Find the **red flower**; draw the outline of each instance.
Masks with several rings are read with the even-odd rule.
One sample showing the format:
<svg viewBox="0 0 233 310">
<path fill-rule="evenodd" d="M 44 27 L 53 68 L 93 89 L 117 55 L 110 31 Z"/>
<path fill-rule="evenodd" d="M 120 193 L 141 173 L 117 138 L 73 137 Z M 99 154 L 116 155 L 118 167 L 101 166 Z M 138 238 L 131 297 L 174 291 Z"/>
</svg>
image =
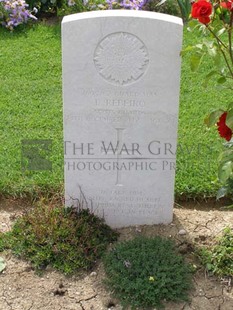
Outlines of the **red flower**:
<svg viewBox="0 0 233 310">
<path fill-rule="evenodd" d="M 228 141 L 230 141 L 232 137 L 232 132 L 231 128 L 229 128 L 226 124 L 226 122 L 227 112 L 224 112 L 220 117 L 218 123 L 217 121 L 218 131 L 221 137 L 225 138 Z"/>
<path fill-rule="evenodd" d="M 231 0 L 227 0 L 229 1 L 221 2 L 220 4 L 221 6 L 229 10 L 233 11 L 233 1 Z"/>
<path fill-rule="evenodd" d="M 198 0 L 198 1 L 192 4 L 192 8 L 191 15 L 192 17 L 199 20 L 199 22 L 203 23 L 204 24 L 208 24 L 210 21 L 210 16 L 212 12 L 212 4 L 205 0 Z"/>
</svg>

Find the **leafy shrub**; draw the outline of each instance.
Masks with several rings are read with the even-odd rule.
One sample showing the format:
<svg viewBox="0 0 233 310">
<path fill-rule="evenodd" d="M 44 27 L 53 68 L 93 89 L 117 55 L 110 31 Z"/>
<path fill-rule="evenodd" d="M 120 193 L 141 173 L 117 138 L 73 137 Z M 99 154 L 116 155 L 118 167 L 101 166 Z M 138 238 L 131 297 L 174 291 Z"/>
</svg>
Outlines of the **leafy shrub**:
<svg viewBox="0 0 233 310">
<path fill-rule="evenodd" d="M 159 237 L 152 238 L 138 237 L 136 239 L 118 244 L 104 257 L 104 264 L 107 276 L 106 284 L 114 293 L 124 306 L 130 305 L 134 308 L 141 307 L 144 309 L 148 307 L 163 307 L 163 300 L 171 301 L 188 300 L 187 293 L 192 286 L 191 275 L 191 269 L 184 261 L 183 257 L 176 252 L 175 244 L 172 240 Z"/>
<path fill-rule="evenodd" d="M 7 240 L 7 236 L 6 238 L 7 234 L 5 232 L 5 234 L 1 232 L 0 233 L 0 252 L 1 252 L 8 247 Z"/>
<path fill-rule="evenodd" d="M 38 13 L 39 15 L 42 13 L 48 13 L 57 14 L 59 9 L 64 5 L 67 5 L 67 0 L 27 0 L 28 5 L 29 3 L 29 8 L 32 9 L 35 7 L 38 9 Z"/>
<path fill-rule="evenodd" d="M 29 3 L 29 8 L 32 9 L 35 7 L 40 11 L 45 12 L 47 11 L 56 12 L 58 7 L 59 9 L 62 5 L 62 2 L 64 2 L 64 0 L 27 0 L 28 5 Z"/>
<path fill-rule="evenodd" d="M 161 4 L 161 0 L 151 0 L 146 4 L 145 9 L 146 10 L 162 13 L 176 16 L 180 16 L 181 15 L 177 1 L 172 0 L 168 0 Z"/>
<path fill-rule="evenodd" d="M 226 228 L 225 228 L 222 236 L 216 240 L 216 244 L 213 246 L 209 248 L 204 247 L 198 251 L 198 253 L 200 257 L 202 262 L 206 267 L 207 270 L 218 276 L 233 276 L 233 230 L 228 227 Z"/>
<path fill-rule="evenodd" d="M 112 231 L 110 227 L 103 223 L 103 221 L 91 213 L 88 209 L 84 210 L 71 208 L 57 207 L 41 205 L 26 213 L 15 222 L 11 232 L 7 234 L 8 243 L 0 241 L 0 245 L 2 244 L 11 249 L 15 255 L 29 260 L 37 270 L 41 270 L 49 265 L 67 274 L 73 273 L 80 269 L 87 269 L 92 268 L 96 261 L 103 253 L 109 242 L 116 240 L 117 236 L 116 232 Z"/>
<path fill-rule="evenodd" d="M 177 2 L 179 6 L 181 14 L 182 17 L 185 22 L 186 22 L 190 19 L 189 18 L 191 11 L 191 1 L 189 0 L 177 0 Z"/>
<path fill-rule="evenodd" d="M 117 9 L 123 9 L 136 10 L 140 10 L 144 9 L 144 7 L 148 0 L 136 0 L 138 1 L 132 0 L 90 0 L 88 1 L 83 1 L 85 2 L 86 10 L 90 11 L 94 10 L 98 10 Z M 76 2 L 78 0 L 69 0 L 72 4 L 72 2 Z"/>
<path fill-rule="evenodd" d="M 28 3 L 30 8 L 36 7 L 37 8 L 39 12 L 38 11 L 39 16 L 49 16 L 50 14 L 54 15 L 58 15 L 62 16 L 80 12 L 90 11 L 94 10 L 107 9 L 107 6 L 105 0 L 27 0 Z"/>
<path fill-rule="evenodd" d="M 67 15 L 75 13 L 89 11 L 96 10 L 100 9 L 105 8 L 102 4 L 103 3 L 105 4 L 104 0 L 88 0 L 90 1 L 82 0 L 66 0 L 63 4 L 61 10 L 59 10 L 60 15 Z"/>
</svg>

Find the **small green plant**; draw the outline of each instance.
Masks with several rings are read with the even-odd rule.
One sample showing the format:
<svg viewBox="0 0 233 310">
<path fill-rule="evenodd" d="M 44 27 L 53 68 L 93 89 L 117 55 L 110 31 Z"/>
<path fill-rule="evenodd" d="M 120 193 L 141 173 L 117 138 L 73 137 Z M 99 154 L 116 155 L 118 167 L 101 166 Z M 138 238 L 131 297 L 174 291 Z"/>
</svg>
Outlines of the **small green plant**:
<svg viewBox="0 0 233 310">
<path fill-rule="evenodd" d="M 94 215 L 87 209 L 79 209 L 41 205 L 27 212 L 15 222 L 11 232 L 7 236 L 7 241 L 0 237 L 0 247 L 10 248 L 15 255 L 28 260 L 32 263 L 36 270 L 42 270 L 49 265 L 67 274 L 75 273 L 80 269 L 88 269 L 92 267 L 105 250 L 109 242 L 116 240 L 117 234 L 99 218 Z"/>
<path fill-rule="evenodd" d="M 0 232 L 0 252 L 1 252 L 7 248 L 8 248 L 7 238 L 7 234 L 5 233 Z"/>
<path fill-rule="evenodd" d="M 191 10 L 191 1 L 189 0 L 177 0 L 177 2 L 179 6 L 182 17 L 184 21 L 184 22 L 188 22 Z"/>
<path fill-rule="evenodd" d="M 179 0 L 175 1 L 173 0 L 163 0 L 159 1 L 153 0 L 154 1 L 149 1 L 149 5 L 151 2 L 153 6 L 154 4 L 156 9 L 157 6 L 158 7 L 156 11 L 158 11 L 162 13 L 166 13 L 168 14 L 177 16 L 181 16 L 184 22 L 187 22 L 189 19 L 190 14 L 191 10 L 191 1 L 189 0 Z"/>
<path fill-rule="evenodd" d="M 156 12 L 163 13 L 176 16 L 180 16 L 180 12 L 179 7 L 176 1 L 172 0 L 167 0 L 163 1 L 157 0 L 152 0 L 148 1 L 145 7 L 145 10 L 153 11 Z"/>
<path fill-rule="evenodd" d="M 205 266 L 208 271 L 218 276 L 233 276 L 233 230 L 228 227 L 225 228 L 221 237 L 217 239 L 215 245 L 209 248 L 204 247 L 197 252 L 202 262 Z"/>
<path fill-rule="evenodd" d="M 134 309 L 141 306 L 144 309 L 151 307 L 163 308 L 163 301 L 175 301 L 188 300 L 188 290 L 192 287 L 191 272 L 190 266 L 185 263 L 183 258 L 176 250 L 175 244 L 172 240 L 159 237 L 150 238 L 142 237 L 138 237 L 133 240 L 125 242 L 119 243 L 104 257 L 104 264 L 107 276 L 106 284 L 121 302 L 124 307 L 130 305 Z"/>
</svg>

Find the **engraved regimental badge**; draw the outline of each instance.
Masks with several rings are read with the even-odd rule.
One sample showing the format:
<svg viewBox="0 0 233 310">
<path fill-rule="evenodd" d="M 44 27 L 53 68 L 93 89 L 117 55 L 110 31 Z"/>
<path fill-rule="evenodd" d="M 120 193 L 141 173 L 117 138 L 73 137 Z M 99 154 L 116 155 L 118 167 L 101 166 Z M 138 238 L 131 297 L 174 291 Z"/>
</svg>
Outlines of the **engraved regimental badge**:
<svg viewBox="0 0 233 310">
<path fill-rule="evenodd" d="M 149 57 L 147 49 L 143 42 L 138 38 L 136 36 L 129 33 L 121 32 L 116 32 L 118 33 L 113 33 L 105 37 L 98 45 L 95 51 L 94 56 L 94 62 L 97 70 L 102 77 L 107 81 L 113 84 L 118 85 L 127 85 L 132 83 L 138 80 L 145 72 L 148 66 L 149 61 Z"/>
</svg>

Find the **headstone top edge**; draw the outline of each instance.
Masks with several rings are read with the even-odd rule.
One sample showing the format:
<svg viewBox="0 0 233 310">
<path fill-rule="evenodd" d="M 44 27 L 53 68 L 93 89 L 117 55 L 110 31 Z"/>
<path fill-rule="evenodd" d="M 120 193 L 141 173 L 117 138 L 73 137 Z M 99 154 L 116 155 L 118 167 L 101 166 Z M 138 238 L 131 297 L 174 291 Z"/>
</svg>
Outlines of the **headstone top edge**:
<svg viewBox="0 0 233 310">
<path fill-rule="evenodd" d="M 181 18 L 179 17 L 174 16 L 166 14 L 154 12 L 145 11 L 129 10 L 102 10 L 98 11 L 85 12 L 73 14 L 68 15 L 63 18 L 62 23 L 63 24 L 76 21 L 79 20 L 97 18 L 106 17 L 129 17 L 144 18 L 160 20 L 162 21 L 169 22 L 183 26 L 183 22 Z"/>
</svg>

